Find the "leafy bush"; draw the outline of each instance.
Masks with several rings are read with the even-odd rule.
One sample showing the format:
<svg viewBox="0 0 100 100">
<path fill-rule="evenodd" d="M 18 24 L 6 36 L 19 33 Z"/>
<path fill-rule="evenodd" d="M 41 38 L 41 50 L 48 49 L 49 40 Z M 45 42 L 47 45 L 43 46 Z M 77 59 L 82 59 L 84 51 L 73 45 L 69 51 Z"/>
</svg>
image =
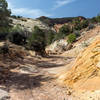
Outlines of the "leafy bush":
<svg viewBox="0 0 100 100">
<path fill-rule="evenodd" d="M 54 37 L 54 41 L 59 40 L 65 37 L 66 35 L 65 34 L 57 33 L 56 33 Z"/>
<path fill-rule="evenodd" d="M 90 19 L 90 22 L 93 23 L 97 23 L 96 17 L 92 17 L 94 18 Z"/>
<path fill-rule="evenodd" d="M 92 18 L 91 20 L 90 18 L 91 23 L 100 23 L 100 14 L 96 15 L 98 16 Z"/>
<path fill-rule="evenodd" d="M 70 34 L 71 31 L 72 33 L 72 30 L 69 25 L 63 25 L 59 30 L 59 32 L 55 34 L 54 40 L 58 40 L 61 39 Z"/>
<path fill-rule="evenodd" d="M 88 27 L 88 30 L 93 29 L 95 27 L 94 24 L 90 24 Z"/>
<path fill-rule="evenodd" d="M 98 14 L 96 18 L 97 22 L 100 23 L 100 14 Z"/>
<path fill-rule="evenodd" d="M 12 30 L 10 30 L 10 33 L 7 38 L 8 38 L 10 42 L 20 45 L 27 43 L 26 42 L 26 38 L 24 34 L 24 29 L 23 31 L 21 27 L 17 25 L 16 27 L 12 28 Z"/>
<path fill-rule="evenodd" d="M 46 39 L 45 34 L 45 32 L 43 30 L 36 26 L 35 26 L 31 36 L 29 37 L 28 41 L 28 45 L 31 50 L 35 50 L 38 54 L 43 55 L 41 56 L 45 55 Z"/>
<path fill-rule="evenodd" d="M 76 35 L 74 34 L 70 34 L 69 36 L 68 34 L 68 38 L 67 42 L 70 43 L 74 43 L 72 42 L 76 41 Z"/>
<path fill-rule="evenodd" d="M 54 40 L 55 34 L 52 30 L 47 30 L 46 33 L 46 45 L 50 45 Z"/>
<path fill-rule="evenodd" d="M 21 16 L 11 15 L 13 16 L 10 17 L 17 19 L 19 19 L 23 17 Z"/>
<path fill-rule="evenodd" d="M 81 24 L 81 29 L 88 27 L 89 23 L 87 20 L 83 20 L 80 24 Z"/>
<path fill-rule="evenodd" d="M 82 20 L 78 18 L 76 18 L 73 22 L 74 25 L 73 30 L 80 30 L 85 28 L 88 27 L 89 23 L 88 20 L 84 19 Z"/>
<path fill-rule="evenodd" d="M 73 22 L 72 22 L 74 25 L 73 30 L 81 30 L 80 22 L 79 18 L 75 18 L 77 19 L 73 20 Z"/>
<path fill-rule="evenodd" d="M 69 25 L 64 25 L 59 29 L 59 33 L 63 35 L 64 34 L 65 35 L 69 35 L 69 34 L 71 31 L 71 29 Z"/>
<path fill-rule="evenodd" d="M 74 31 L 74 33 L 76 36 L 77 37 L 81 36 L 80 35 L 80 31 L 76 31 L 78 30 Z"/>
</svg>

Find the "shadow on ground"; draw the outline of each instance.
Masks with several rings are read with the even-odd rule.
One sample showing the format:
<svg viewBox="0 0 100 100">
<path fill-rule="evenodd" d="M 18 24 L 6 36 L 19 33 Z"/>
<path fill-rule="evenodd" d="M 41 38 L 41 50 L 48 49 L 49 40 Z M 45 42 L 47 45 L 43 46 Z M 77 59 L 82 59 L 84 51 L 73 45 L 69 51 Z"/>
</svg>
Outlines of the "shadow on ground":
<svg viewBox="0 0 100 100">
<path fill-rule="evenodd" d="M 7 58 L 7 59 L 4 60 L 4 58 L 1 62 L 3 63 L 2 67 L 4 68 L 4 67 L 6 68 L 7 66 L 7 72 L 8 70 L 7 74 L 3 73 L 4 74 L 4 78 L 1 79 L 4 81 L 0 82 L 0 85 L 3 85 L 7 87 L 8 88 L 21 89 L 19 90 L 30 89 L 40 87 L 44 84 L 41 83 L 45 82 L 54 80 L 53 79 L 53 78 L 49 76 L 42 74 L 44 73 L 39 72 L 31 74 L 25 74 L 17 72 L 12 72 L 11 69 L 16 69 L 17 67 L 20 68 L 20 64 L 24 64 L 22 65 L 28 64 L 35 65 L 38 69 L 39 67 L 39 71 L 43 70 L 41 69 L 43 68 L 47 68 L 60 67 L 65 65 L 63 64 L 59 64 L 55 63 L 57 62 L 53 63 L 48 60 L 48 61 L 41 60 L 43 59 L 39 60 L 34 58 L 25 59 L 27 58 L 21 59 L 15 59 L 11 60 Z M 60 58 L 61 60 L 61 57 L 54 56 L 50 56 L 50 59 L 55 59 Z"/>
<path fill-rule="evenodd" d="M 64 64 L 50 63 L 52 62 L 46 61 L 41 61 L 36 64 L 37 67 L 46 68 L 51 68 L 64 66 Z"/>
<path fill-rule="evenodd" d="M 8 88 L 12 88 L 22 90 L 27 89 L 31 89 L 36 88 L 42 86 L 42 82 L 50 81 L 54 78 L 46 77 L 43 76 L 45 75 L 38 75 L 34 76 L 30 74 L 25 74 L 17 73 L 13 72 L 15 73 L 11 72 L 10 71 L 9 77 L 8 75 L 7 79 L 4 79 L 6 80 L 2 83 L 3 87 L 4 85 Z"/>
</svg>

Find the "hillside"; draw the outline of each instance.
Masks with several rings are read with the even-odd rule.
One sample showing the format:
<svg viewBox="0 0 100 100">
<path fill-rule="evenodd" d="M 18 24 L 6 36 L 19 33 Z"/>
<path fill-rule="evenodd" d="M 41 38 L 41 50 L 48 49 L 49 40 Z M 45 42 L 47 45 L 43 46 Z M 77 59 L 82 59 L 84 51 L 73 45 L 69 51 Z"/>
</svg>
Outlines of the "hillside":
<svg viewBox="0 0 100 100">
<path fill-rule="evenodd" d="M 96 9 L 99 7 L 100 1 L 97 2 L 97 0 L 93 1 L 84 2 L 80 0 L 49 0 L 46 2 L 39 2 L 42 0 L 33 0 L 30 2 L 22 0 L 0 0 L 0 100 L 100 100 L 100 13 L 96 16 L 94 15 L 100 11 Z M 55 18 L 61 16 L 68 16 L 73 15 L 77 17 L 71 17 Z M 84 17 L 78 15 L 86 15 Z M 89 5 L 84 7 L 85 6 L 82 4 Z M 25 16 L 28 17 L 30 18 L 25 18 Z M 87 16 L 90 18 L 85 18 Z"/>
<path fill-rule="evenodd" d="M 44 29 L 49 30 L 53 28 L 51 28 L 46 25 L 41 21 L 37 19 L 25 18 L 24 17 L 18 18 L 13 18 L 12 16 L 11 20 L 12 18 L 12 25 L 14 26 L 18 25 L 24 29 L 25 29 L 30 32 L 33 30 L 34 30 L 34 26 L 38 26 L 39 27 L 42 29 Z"/>
<path fill-rule="evenodd" d="M 100 35 L 100 26 L 99 22 L 93 23 L 92 24 L 91 19 L 87 19 L 81 16 L 77 17 L 63 18 L 50 18 L 42 16 L 42 17 L 35 19 L 20 17 L 9 17 L 12 21 L 10 31 L 4 31 L 4 25 L 1 29 L 5 33 L 1 34 L 0 33 L 1 37 L 5 36 L 5 38 L 1 38 L 0 45 L 0 100 L 29 100 L 27 99 L 34 100 L 53 100 L 55 97 L 55 100 L 82 100 L 89 100 L 96 99 L 96 97 L 100 93 L 100 89 L 99 82 L 100 82 L 99 75 L 99 57 L 99 49 L 100 39 L 99 41 Z M 84 95 L 88 95 L 85 98 Z M 91 97 L 91 99 L 86 98 Z"/>
<path fill-rule="evenodd" d="M 46 25 L 50 27 L 53 27 L 56 32 L 59 32 L 59 30 L 64 24 L 69 25 L 71 25 L 72 26 L 74 21 L 78 19 L 79 21 L 80 19 L 80 22 L 85 20 L 89 20 L 82 16 L 75 17 L 71 17 L 59 18 L 51 18 L 43 16 L 42 16 L 38 18 L 36 18 L 45 24 Z"/>
<path fill-rule="evenodd" d="M 83 82 L 85 80 L 86 81 L 90 79 L 92 80 L 92 77 L 94 80 L 94 77 L 99 77 L 99 46 L 100 42 L 99 38 L 100 38 L 100 37 L 96 38 L 96 41 L 83 51 L 77 58 L 74 64 L 74 67 L 68 72 L 67 73 L 65 81 L 66 85 L 68 85 L 72 87 L 74 87 L 74 83 L 76 87 L 77 86 L 78 86 L 77 89 L 80 88 L 86 89 L 85 88 L 85 86 Z M 99 84 L 97 82 L 95 83 L 92 83 L 96 81 L 94 81 L 90 84 L 95 84 L 94 88 L 95 87 L 99 85 L 95 85 L 97 84 L 96 83 Z M 90 86 L 88 87 L 87 88 L 91 87 L 90 88 L 91 90 L 95 90 L 94 89 L 93 86 L 88 85 Z M 78 81 L 80 85 L 76 85 L 78 84 Z M 80 83 L 81 81 L 82 79 L 82 83 Z M 98 87 L 96 88 L 100 89 Z M 83 86 L 82 84 L 83 83 Z"/>
<path fill-rule="evenodd" d="M 41 18 L 36 18 L 49 26 L 54 26 L 56 24 L 62 24 L 69 23 L 76 19 L 77 18 L 84 20 L 86 20 L 86 18 L 81 16 L 77 17 L 72 17 L 58 18 L 50 18 L 43 16 L 39 17 Z"/>
<path fill-rule="evenodd" d="M 97 27 L 83 35 L 81 39 L 74 44 L 75 46 L 76 47 L 69 51 L 67 51 L 63 54 L 61 55 L 71 57 L 75 56 L 75 60 L 68 65 L 65 66 L 68 67 L 69 65 L 70 69 L 68 70 L 64 69 L 62 71 L 60 74 L 59 79 L 60 82 L 70 88 L 72 88 L 68 90 L 72 91 L 74 92 L 72 92 L 75 97 L 73 100 L 75 99 L 76 100 L 99 100 L 100 96 L 99 97 L 100 92 L 100 88 L 99 84 L 100 78 L 99 79 L 100 73 L 99 75 L 100 71 L 99 67 L 100 65 L 100 50 L 99 52 L 100 46 L 99 48 L 100 42 L 100 26 Z M 88 42 L 88 46 L 84 47 L 83 45 L 82 47 L 82 41 L 84 44 L 84 40 L 87 44 Z M 79 48 L 78 46 L 79 44 Z M 66 70 L 66 72 L 64 71 Z"/>
<path fill-rule="evenodd" d="M 14 23 L 12 23 L 14 26 L 17 25 L 21 26 L 22 28 L 28 30 L 30 32 L 33 30 L 34 26 L 37 26 L 41 28 L 41 29 L 52 30 L 58 32 L 61 27 L 65 24 L 69 24 L 68 25 L 70 24 L 77 19 L 84 20 L 86 20 L 86 18 L 81 16 L 77 17 L 71 17 L 67 18 L 69 17 L 63 18 L 50 18 L 43 16 L 42 16 L 39 18 L 34 19 L 21 17 L 17 18 L 19 17 L 13 17 L 13 15 L 11 19 L 12 21 Z"/>
<path fill-rule="evenodd" d="M 5 54 L 4 58 L 2 54 L 0 54 L 0 62 L 1 64 L 0 69 L 2 69 L 0 72 L 0 81 L 1 83 L 0 88 L 2 92 L 0 95 L 8 97 L 10 96 L 11 100 L 17 100 L 16 97 L 19 100 L 25 100 L 34 98 L 37 100 L 45 99 L 46 100 L 52 100 L 53 98 L 63 100 L 67 98 L 68 100 L 73 99 L 71 100 L 89 100 L 88 97 L 94 98 L 98 98 L 99 97 L 94 97 L 99 94 L 99 84 L 99 66 L 98 68 L 99 62 L 98 64 L 99 58 L 99 51 L 92 51 L 95 50 L 99 50 L 100 27 L 99 25 L 97 26 L 96 24 L 96 27 L 88 31 L 84 31 L 85 33 L 81 35 L 79 39 L 73 45 L 74 47 L 70 50 L 66 51 L 61 54 L 49 56 L 46 58 L 39 57 L 35 55 L 33 51 L 31 51 L 25 50 L 25 48 L 8 42 L 9 52 L 9 54 Z M 90 45 L 89 47 L 84 45 L 84 41 Z M 3 46 L 5 42 L 4 42 L 0 44 L 1 48 Z M 74 89 L 74 90 L 72 90 L 68 88 L 68 86 Z M 88 95 L 85 97 L 87 98 L 83 99 L 84 95 Z M 82 52 L 79 56 L 77 55 L 81 52 Z M 58 75 L 59 76 L 59 80 L 57 80 Z M 86 81 L 86 83 L 82 84 L 84 81 Z M 88 91 L 96 91 L 94 92 L 90 92 Z M 5 88 L 5 91 L 2 89 Z M 75 90 L 76 92 L 72 92 Z M 94 43 L 91 45 L 89 44 Z M 6 62 L 6 63 L 3 62 L 7 61 Z M 61 85 L 58 84 L 61 83 Z M 92 57 L 93 59 L 90 58 Z M 89 88 L 88 86 L 89 83 Z M 77 99 L 80 98 L 82 99 Z"/>
</svg>

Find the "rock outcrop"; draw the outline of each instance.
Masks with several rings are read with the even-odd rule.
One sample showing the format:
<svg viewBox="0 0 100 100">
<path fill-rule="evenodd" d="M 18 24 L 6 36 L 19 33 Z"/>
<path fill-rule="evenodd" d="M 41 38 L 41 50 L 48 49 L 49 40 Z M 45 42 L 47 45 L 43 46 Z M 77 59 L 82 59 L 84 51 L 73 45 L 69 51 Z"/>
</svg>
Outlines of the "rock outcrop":
<svg viewBox="0 0 100 100">
<path fill-rule="evenodd" d="M 10 97 L 7 91 L 0 89 L 0 100 L 9 100 Z"/>
<path fill-rule="evenodd" d="M 46 52 L 50 54 L 59 54 L 65 51 L 66 51 L 68 44 L 66 40 L 65 39 L 61 39 L 61 40 L 56 41 L 50 45 L 46 48 Z"/>
<path fill-rule="evenodd" d="M 100 88 L 100 84 L 99 86 L 100 80 L 100 37 L 98 37 L 93 44 L 92 44 L 81 53 L 80 54 L 77 58 L 73 64 L 72 70 L 71 68 L 67 73 L 66 73 L 62 75 L 61 75 L 59 79 L 62 81 L 68 86 L 74 89 L 81 90 L 79 89 L 86 90 L 99 90 Z"/>
<path fill-rule="evenodd" d="M 24 29 L 25 29 L 30 32 L 34 29 L 34 26 L 37 26 L 41 28 L 42 29 L 47 29 L 45 30 L 53 29 L 49 27 L 39 20 L 37 19 L 26 18 L 22 18 L 14 19 L 16 18 L 11 18 L 14 26 L 19 25 L 20 26 Z"/>
<path fill-rule="evenodd" d="M 91 29 L 92 30 L 82 32 L 81 35 L 77 40 L 78 41 L 73 44 L 73 48 L 71 50 L 67 51 L 66 51 L 61 55 L 63 56 L 67 55 L 69 57 L 77 57 L 79 54 L 81 52 L 86 48 L 92 43 L 95 41 L 98 36 L 100 36 L 100 25 L 95 25 L 95 28 Z"/>
</svg>

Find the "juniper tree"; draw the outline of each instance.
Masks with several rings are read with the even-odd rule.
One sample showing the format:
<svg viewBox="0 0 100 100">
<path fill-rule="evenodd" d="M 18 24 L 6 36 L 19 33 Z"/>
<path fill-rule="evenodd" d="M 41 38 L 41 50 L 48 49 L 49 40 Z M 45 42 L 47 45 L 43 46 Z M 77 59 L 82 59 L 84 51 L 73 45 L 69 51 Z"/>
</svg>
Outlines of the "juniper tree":
<svg viewBox="0 0 100 100">
<path fill-rule="evenodd" d="M 11 21 L 9 17 L 10 17 L 11 13 L 11 12 L 8 8 L 8 4 L 6 0 L 0 0 L 0 36 L 2 34 L 3 35 L 8 32 L 9 29 L 11 25 L 10 26 Z"/>
<path fill-rule="evenodd" d="M 40 55 L 44 56 L 45 54 L 46 41 L 45 32 L 37 26 L 35 26 L 31 36 L 30 36 L 28 40 L 29 40 L 28 44 L 31 49 L 35 51 Z"/>
</svg>

